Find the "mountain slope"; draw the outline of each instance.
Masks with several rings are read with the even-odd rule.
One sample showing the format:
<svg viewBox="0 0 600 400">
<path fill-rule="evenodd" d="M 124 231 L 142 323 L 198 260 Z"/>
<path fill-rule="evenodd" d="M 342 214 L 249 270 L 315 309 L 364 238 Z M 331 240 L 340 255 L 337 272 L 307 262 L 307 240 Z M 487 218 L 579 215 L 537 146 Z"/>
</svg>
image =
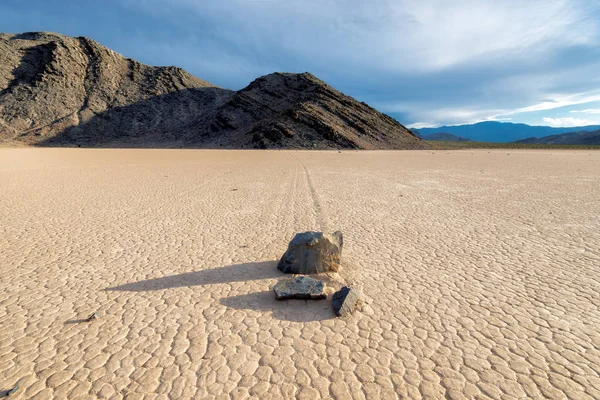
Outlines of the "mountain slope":
<svg viewBox="0 0 600 400">
<path fill-rule="evenodd" d="M 15 139 L 28 143 L 37 143 L 50 139 L 69 128 L 87 123 L 108 110 L 188 89 L 186 97 L 177 99 L 179 103 L 194 106 L 199 102 L 214 102 L 219 96 L 228 95 L 230 91 L 218 88 L 211 84 L 194 77 L 183 70 L 175 67 L 150 67 L 125 58 L 89 39 L 81 37 L 75 38 L 49 33 L 27 33 L 18 35 L 0 34 L 0 139 Z M 179 124 L 171 108 L 155 104 L 153 114 L 170 120 L 165 125 Z M 95 136 L 106 135 L 119 135 L 109 130 L 102 133 L 88 130 L 79 134 L 93 141 Z M 151 124 L 142 116 L 139 121 L 141 126 L 134 133 L 140 132 Z"/>
<path fill-rule="evenodd" d="M 422 128 L 418 130 L 421 135 L 426 135 L 436 133 L 448 133 L 470 139 L 475 141 L 490 142 L 510 142 L 531 137 L 540 137 L 559 134 L 582 131 L 591 131 L 600 129 L 600 126 L 587 126 L 581 127 L 559 128 L 544 126 L 531 126 L 527 124 L 489 121 L 473 124 L 450 126 L 444 126 L 437 128 Z"/>
<path fill-rule="evenodd" d="M 573 145 L 600 145 L 600 130 L 589 132 L 584 131 L 580 132 L 573 132 L 556 135 L 551 135 L 539 138 L 535 137 L 528 138 L 516 141 L 515 143 L 524 143 L 547 144 L 560 144 L 564 145 L 568 144 Z"/>
<path fill-rule="evenodd" d="M 169 147 L 348 148 L 427 148 L 431 147 L 392 118 L 337 91 L 310 74 L 274 73 L 258 79 L 245 88 L 237 92 L 217 87 L 175 67 L 151 67 L 126 58 L 85 37 L 73 38 L 53 33 L 27 33 L 18 35 L 0 34 L 0 141 L 35 145 Z"/>
</svg>

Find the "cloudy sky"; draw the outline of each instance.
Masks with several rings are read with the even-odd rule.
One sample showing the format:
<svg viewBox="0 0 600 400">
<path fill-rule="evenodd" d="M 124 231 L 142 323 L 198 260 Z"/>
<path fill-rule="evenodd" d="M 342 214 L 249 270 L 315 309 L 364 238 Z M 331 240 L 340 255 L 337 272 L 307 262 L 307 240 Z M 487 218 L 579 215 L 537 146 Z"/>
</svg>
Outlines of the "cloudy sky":
<svg viewBox="0 0 600 400">
<path fill-rule="evenodd" d="M 568 126 L 600 124 L 600 1 L 592 0 L 354 0 L 153 0 L 1 0 L 0 5 L 0 30 L 5 32 L 52 31 L 75 36 L 88 36 L 122 54 L 148 64 L 180 66 L 197 76 L 220 86 L 235 89 L 243 88 L 256 77 L 275 71 L 301 72 L 309 71 L 338 89 L 395 117 L 404 124 L 415 127 L 468 123 L 486 120 L 522 122 L 534 125 Z"/>
</svg>

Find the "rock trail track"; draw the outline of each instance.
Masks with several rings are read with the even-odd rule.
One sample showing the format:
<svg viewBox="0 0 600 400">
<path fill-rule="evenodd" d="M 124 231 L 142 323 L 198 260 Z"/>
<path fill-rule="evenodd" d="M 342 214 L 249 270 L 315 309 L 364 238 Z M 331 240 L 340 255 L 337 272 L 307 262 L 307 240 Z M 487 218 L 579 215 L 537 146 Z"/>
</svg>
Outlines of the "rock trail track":
<svg viewBox="0 0 600 400">
<path fill-rule="evenodd" d="M 327 232 L 332 231 L 329 220 L 324 212 L 320 201 L 319 196 L 315 189 L 312 179 L 312 175 L 306 165 L 296 157 L 295 158 L 302 167 L 306 181 L 308 187 L 313 206 L 313 212 L 314 212 L 317 224 L 317 230 Z"/>
<path fill-rule="evenodd" d="M 600 151 L 509 151 L 464 151 L 442 152 L 410 151 L 344 152 L 29 149 L 0 149 L 0 392 L 19 384 L 18 399 L 300 398 L 371 399 L 415 398 L 486 399 L 553 398 L 600 399 Z M 295 231 L 323 229 L 344 231 L 343 272 L 372 302 L 350 318 L 335 318 L 329 301 L 276 301 L 270 288 L 283 275 L 274 267 Z M 96 310 L 100 316 L 95 322 L 79 322 Z"/>
</svg>

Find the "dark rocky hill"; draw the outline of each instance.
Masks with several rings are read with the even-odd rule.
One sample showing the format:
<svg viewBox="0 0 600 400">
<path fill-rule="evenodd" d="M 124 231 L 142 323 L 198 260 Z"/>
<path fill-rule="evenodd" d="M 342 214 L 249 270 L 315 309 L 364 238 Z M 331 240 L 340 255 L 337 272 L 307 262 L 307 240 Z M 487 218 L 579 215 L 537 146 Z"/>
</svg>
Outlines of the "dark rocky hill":
<svg viewBox="0 0 600 400">
<path fill-rule="evenodd" d="M 88 38 L 80 37 L 75 38 L 52 33 L 25 33 L 16 35 L 0 33 L 0 142 L 32 145 L 102 147 L 211 147 L 238 148 L 347 148 L 380 149 L 425 148 L 431 147 L 395 120 L 356 100 L 339 92 L 310 74 L 275 73 L 257 79 L 247 87 L 237 92 L 217 87 L 175 67 L 151 67 L 124 57 Z"/>
</svg>

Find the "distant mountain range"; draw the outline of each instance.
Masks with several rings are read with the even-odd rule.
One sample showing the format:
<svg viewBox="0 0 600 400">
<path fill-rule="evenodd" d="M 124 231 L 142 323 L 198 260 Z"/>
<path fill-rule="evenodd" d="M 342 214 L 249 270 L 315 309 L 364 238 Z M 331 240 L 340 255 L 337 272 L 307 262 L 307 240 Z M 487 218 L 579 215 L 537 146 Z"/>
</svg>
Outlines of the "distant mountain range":
<svg viewBox="0 0 600 400">
<path fill-rule="evenodd" d="M 470 139 L 466 138 L 448 133 L 432 133 L 434 134 L 418 135 L 423 139 L 429 141 L 449 141 L 466 142 L 473 141 Z"/>
<path fill-rule="evenodd" d="M 273 73 L 256 79 L 242 90 L 236 91 L 221 88 L 193 76 L 181 68 L 148 66 L 124 57 L 88 38 L 41 32 L 0 35 L 0 143 L 28 145 L 93 147 L 187 147 L 214 148 L 299 148 L 322 149 L 348 148 L 363 149 L 428 149 L 434 146 L 418 137 L 394 119 L 357 100 L 338 91 L 309 73 Z"/>
<path fill-rule="evenodd" d="M 499 122 L 493 121 L 487 121 L 474 124 L 450 126 L 444 126 L 437 128 L 423 128 L 416 130 L 421 137 L 427 140 L 428 135 L 441 133 L 454 135 L 475 141 L 488 142 L 512 142 L 525 139 L 538 138 L 544 138 L 548 136 L 562 135 L 566 133 L 585 132 L 600 130 L 600 125 L 583 126 L 579 127 L 558 128 L 546 126 L 532 126 L 520 123 Z"/>
<path fill-rule="evenodd" d="M 595 131 L 589 132 L 584 131 L 580 132 L 567 133 L 556 135 L 551 135 L 539 138 L 535 137 L 528 138 L 516 141 L 515 143 L 523 143 L 546 144 L 563 144 L 586 145 L 600 145 L 600 129 Z"/>
</svg>

